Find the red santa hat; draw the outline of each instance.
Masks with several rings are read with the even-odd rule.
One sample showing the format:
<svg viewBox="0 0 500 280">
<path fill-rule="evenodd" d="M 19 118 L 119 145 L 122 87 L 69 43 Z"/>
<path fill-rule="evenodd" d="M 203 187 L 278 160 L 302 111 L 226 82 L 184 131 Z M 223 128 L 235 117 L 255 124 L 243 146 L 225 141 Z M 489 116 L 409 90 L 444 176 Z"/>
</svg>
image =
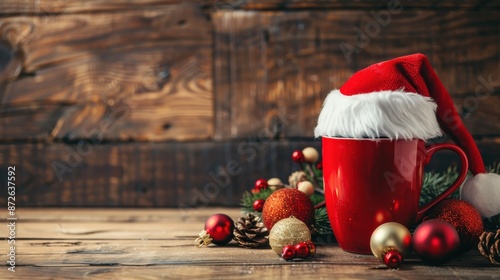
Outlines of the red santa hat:
<svg viewBox="0 0 500 280">
<path fill-rule="evenodd" d="M 316 137 L 327 136 L 358 138 L 423 139 L 428 139 L 441 136 L 443 131 L 455 141 L 466 153 L 469 163 L 469 169 L 473 175 L 464 184 L 461 189 L 461 198 L 469 202 L 477 208 L 483 217 L 489 217 L 500 213 L 500 175 L 487 173 L 480 153 L 471 135 L 463 124 L 448 92 L 433 69 L 425 55 L 421 54 L 413 54 L 378 63 L 356 72 L 339 90 L 334 90 L 326 97 L 314 132 Z"/>
</svg>

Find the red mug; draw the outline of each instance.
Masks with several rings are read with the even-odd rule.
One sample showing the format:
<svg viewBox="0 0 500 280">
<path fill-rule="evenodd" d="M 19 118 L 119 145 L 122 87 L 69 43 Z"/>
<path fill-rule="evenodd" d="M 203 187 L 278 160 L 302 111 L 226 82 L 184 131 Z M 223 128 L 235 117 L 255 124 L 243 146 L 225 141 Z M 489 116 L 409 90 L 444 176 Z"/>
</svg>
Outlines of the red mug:
<svg viewBox="0 0 500 280">
<path fill-rule="evenodd" d="M 468 162 L 465 154 L 458 146 L 451 144 L 439 144 L 426 147 L 424 140 L 357 139 L 349 138 L 322 137 L 323 171 L 325 197 L 328 216 L 335 236 L 341 248 L 345 251 L 364 254 L 371 254 L 370 245 L 370 238 L 373 231 L 380 225 L 387 222 L 397 222 L 408 227 L 419 221 L 427 210 L 448 196 L 460 186 L 464 180 L 468 169 Z M 457 153 L 462 161 L 461 170 L 458 178 L 449 188 L 436 198 L 421 208 L 419 204 L 424 168 L 434 153 L 443 149 L 448 149 Z"/>
</svg>

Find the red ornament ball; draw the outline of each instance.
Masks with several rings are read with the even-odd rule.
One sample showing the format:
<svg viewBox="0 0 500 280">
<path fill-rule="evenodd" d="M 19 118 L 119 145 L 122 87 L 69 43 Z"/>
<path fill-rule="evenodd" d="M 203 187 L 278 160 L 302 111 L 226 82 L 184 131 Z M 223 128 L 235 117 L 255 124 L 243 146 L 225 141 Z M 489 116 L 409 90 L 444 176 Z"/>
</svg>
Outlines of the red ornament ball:
<svg viewBox="0 0 500 280">
<path fill-rule="evenodd" d="M 224 245 L 228 243 L 232 240 L 233 236 L 234 225 L 234 221 L 228 216 L 225 214 L 219 213 L 211 216 L 206 220 L 205 227 L 205 231 L 209 234 L 212 239 L 213 237 L 212 243 L 219 245 Z"/>
<path fill-rule="evenodd" d="M 260 191 L 260 190 L 268 188 L 268 184 L 266 179 L 261 178 L 261 179 L 256 180 L 254 186 L 255 189 Z"/>
<path fill-rule="evenodd" d="M 483 231 L 483 222 L 480 214 L 472 205 L 465 201 L 457 199 L 446 199 L 436 205 L 426 214 L 426 218 L 431 219 L 437 219 L 445 221 L 451 224 L 458 232 L 460 239 L 460 250 L 464 252 L 476 246 L 479 241 L 479 237 Z"/>
<path fill-rule="evenodd" d="M 433 265 L 436 265 L 444 263 L 451 259 L 455 253 L 457 253 L 460 247 L 460 241 L 458 233 L 452 225 L 444 221 L 435 219 L 431 219 L 424 222 L 417 227 L 414 232 L 412 242 L 414 251 L 423 261 Z"/>
<path fill-rule="evenodd" d="M 295 248 L 293 245 L 287 245 L 283 247 L 282 252 L 282 258 L 288 261 L 289 260 L 291 260 L 296 257 L 296 253 Z"/>
<path fill-rule="evenodd" d="M 303 152 L 299 150 L 295 150 L 292 154 L 292 160 L 297 163 L 301 163 L 305 160 Z"/>
<path fill-rule="evenodd" d="M 268 230 L 271 230 L 275 223 L 283 219 L 293 216 L 304 223 L 309 226 L 314 222 L 314 207 L 311 200 L 302 192 L 296 189 L 284 188 L 274 192 L 267 198 L 262 211 L 262 217 L 264 224 Z"/>
<path fill-rule="evenodd" d="M 309 257 L 310 251 L 309 244 L 306 242 L 301 242 L 297 244 L 296 243 L 295 248 L 296 256 L 299 258 L 305 258 Z"/>
<path fill-rule="evenodd" d="M 265 200 L 263 199 L 258 199 L 254 201 L 253 205 L 253 209 L 258 212 L 262 212 L 264 206 Z"/>
<path fill-rule="evenodd" d="M 400 267 L 403 261 L 403 257 L 401 253 L 399 251 L 395 250 L 389 250 L 388 252 L 384 254 L 383 259 L 384 264 L 389 268 L 395 269 Z"/>
</svg>

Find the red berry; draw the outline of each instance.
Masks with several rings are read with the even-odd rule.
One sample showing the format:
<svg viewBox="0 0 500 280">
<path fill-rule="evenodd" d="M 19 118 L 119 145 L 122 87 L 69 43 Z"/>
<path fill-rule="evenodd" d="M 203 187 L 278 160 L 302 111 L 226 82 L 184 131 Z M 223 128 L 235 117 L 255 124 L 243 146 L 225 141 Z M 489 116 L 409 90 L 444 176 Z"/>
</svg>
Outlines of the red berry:
<svg viewBox="0 0 500 280">
<path fill-rule="evenodd" d="M 314 257 L 314 256 L 316 253 L 316 247 L 312 241 L 309 240 L 305 242 L 308 244 L 309 248 L 309 257 Z"/>
<path fill-rule="evenodd" d="M 310 252 L 309 245 L 307 242 L 301 242 L 295 245 L 296 256 L 300 258 L 306 258 L 308 257 Z"/>
<path fill-rule="evenodd" d="M 253 209 L 258 212 L 262 212 L 262 210 L 264 206 L 265 200 L 263 199 L 258 199 L 254 201 L 253 205 Z"/>
<path fill-rule="evenodd" d="M 268 184 L 266 179 L 261 179 L 263 178 L 256 180 L 255 183 L 254 188 L 260 191 L 260 190 L 268 188 Z"/>
<path fill-rule="evenodd" d="M 318 162 L 316 165 L 316 169 L 321 170 L 322 170 L 323 166 L 322 167 L 322 162 Z"/>
<path fill-rule="evenodd" d="M 292 160 L 295 162 L 299 163 L 304 162 L 304 154 L 299 150 L 295 150 L 292 154 Z"/>
<path fill-rule="evenodd" d="M 396 250 L 390 250 L 383 256 L 383 260 L 387 267 L 395 269 L 395 268 L 399 268 L 403 260 L 402 254 Z"/>
<path fill-rule="evenodd" d="M 296 257 L 296 253 L 293 245 L 287 245 L 283 247 L 282 252 L 282 258 L 288 261 L 289 260 L 291 260 Z"/>
</svg>

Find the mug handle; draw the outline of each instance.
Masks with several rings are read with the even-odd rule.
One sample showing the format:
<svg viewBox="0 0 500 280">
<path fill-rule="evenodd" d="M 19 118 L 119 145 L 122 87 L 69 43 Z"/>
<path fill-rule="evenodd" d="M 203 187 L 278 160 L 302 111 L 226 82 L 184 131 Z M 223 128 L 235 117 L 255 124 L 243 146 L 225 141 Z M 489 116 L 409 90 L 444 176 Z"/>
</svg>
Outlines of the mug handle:
<svg viewBox="0 0 500 280">
<path fill-rule="evenodd" d="M 453 184 L 449 187 L 442 193 L 433 200 L 425 205 L 419 208 L 416 218 L 416 222 L 420 221 L 425 213 L 432 207 L 450 195 L 462 184 L 466 177 L 468 170 L 468 162 L 467 157 L 465 153 L 462 149 L 457 146 L 453 144 L 446 143 L 444 144 L 438 144 L 430 146 L 426 150 L 426 157 L 424 163 L 425 166 L 429 163 L 431 158 L 434 153 L 440 150 L 447 149 L 454 151 L 458 154 L 462 163 L 460 172 L 458 177 Z"/>
</svg>

